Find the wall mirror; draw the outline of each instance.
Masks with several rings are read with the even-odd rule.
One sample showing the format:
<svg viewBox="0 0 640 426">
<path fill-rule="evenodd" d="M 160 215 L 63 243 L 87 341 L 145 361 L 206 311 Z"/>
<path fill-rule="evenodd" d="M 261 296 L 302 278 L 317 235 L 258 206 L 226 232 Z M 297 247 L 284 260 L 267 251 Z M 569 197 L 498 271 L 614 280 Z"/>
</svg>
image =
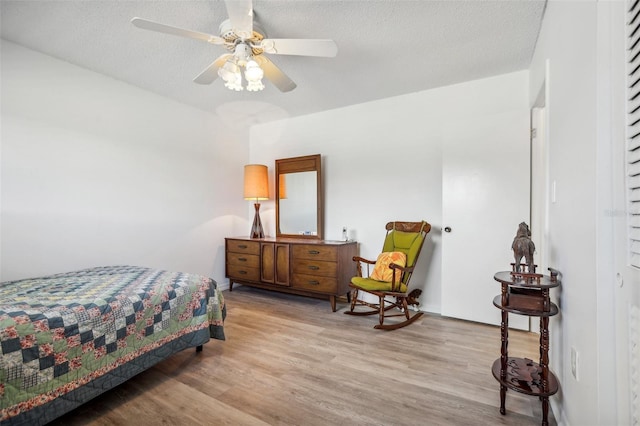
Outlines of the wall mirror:
<svg viewBox="0 0 640 426">
<path fill-rule="evenodd" d="M 287 237 L 323 239 L 323 207 L 321 161 L 320 153 L 315 155 L 280 159 L 275 161 L 276 223 L 276 237 Z"/>
</svg>

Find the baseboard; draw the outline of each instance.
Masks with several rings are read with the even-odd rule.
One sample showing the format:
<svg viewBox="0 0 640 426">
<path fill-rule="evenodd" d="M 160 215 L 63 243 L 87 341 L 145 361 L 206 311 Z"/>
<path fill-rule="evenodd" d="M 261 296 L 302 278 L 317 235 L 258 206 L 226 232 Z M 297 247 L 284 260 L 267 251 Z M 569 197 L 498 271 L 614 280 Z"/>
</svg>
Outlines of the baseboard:
<svg viewBox="0 0 640 426">
<path fill-rule="evenodd" d="M 417 310 L 422 311 L 426 313 L 428 313 L 440 315 L 441 313 L 440 307 L 439 305 L 429 304 L 421 304 Z"/>
<path fill-rule="evenodd" d="M 556 420 L 557 426 L 570 426 L 565 414 L 561 406 L 558 402 L 556 398 L 551 397 L 549 398 L 550 404 L 550 409 L 553 415 Z"/>
</svg>

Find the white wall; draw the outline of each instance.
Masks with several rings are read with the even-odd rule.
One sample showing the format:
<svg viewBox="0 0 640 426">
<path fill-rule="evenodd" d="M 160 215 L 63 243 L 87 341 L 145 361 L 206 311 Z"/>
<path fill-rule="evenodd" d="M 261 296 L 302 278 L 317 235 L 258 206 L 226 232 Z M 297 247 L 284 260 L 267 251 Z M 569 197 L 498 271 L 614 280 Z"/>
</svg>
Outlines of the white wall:
<svg viewBox="0 0 640 426">
<path fill-rule="evenodd" d="M 616 358 L 612 346 L 607 344 L 614 335 L 611 306 L 606 295 L 613 290 L 612 249 L 605 241 L 611 238 L 606 222 L 611 220 L 611 215 L 602 201 L 610 198 L 611 187 L 598 182 L 611 182 L 610 146 L 598 134 L 610 111 L 600 110 L 601 101 L 603 79 L 599 68 L 610 54 L 609 47 L 597 49 L 604 35 L 599 29 L 601 14 L 600 5 L 595 1 L 549 1 L 530 70 L 530 98 L 535 99 L 541 88 L 546 85 L 547 133 L 550 184 L 556 183 L 556 202 L 549 201 L 549 225 L 548 258 L 550 266 L 562 272 L 562 286 L 556 294 L 561 314 L 550 319 L 551 351 L 550 366 L 562 384 L 558 395 L 552 398 L 552 406 L 559 424 L 582 425 L 609 424 L 626 424 L 615 419 L 615 390 L 609 382 L 615 373 Z M 571 373 L 571 347 L 579 353 L 577 380 Z"/>
<path fill-rule="evenodd" d="M 441 126 L 477 117 L 506 97 L 504 79 L 525 79 L 525 72 L 491 78 L 301 117 L 252 126 L 249 137 L 241 128 L 228 127 L 217 117 L 122 83 L 3 41 L 1 46 L 1 153 L 0 280 L 7 280 L 99 265 L 124 263 L 203 273 L 225 283 L 223 237 L 248 233 L 254 208 L 242 199 L 242 166 L 250 162 L 268 164 L 273 181 L 274 159 L 319 153 L 323 155 L 325 192 L 325 239 L 339 239 L 343 225 L 360 244 L 360 254 L 370 258 L 379 253 L 385 221 L 427 219 L 433 226 L 430 244 L 425 247 L 428 257 L 414 277 L 414 284 L 421 282 L 423 309 L 440 312 L 442 197 Z M 595 278 L 610 260 L 597 252 L 598 196 L 594 189 L 602 165 L 596 154 L 601 147 L 597 135 L 597 7 L 595 1 L 549 1 L 529 74 L 531 101 L 535 100 L 543 84 L 547 89 L 549 177 L 557 186 L 557 201 L 549 206 L 548 262 L 563 273 L 562 289 L 556 295 L 562 313 L 551 319 L 551 367 L 561 382 L 561 392 L 551 400 L 559 423 L 577 425 L 606 424 L 607 389 L 600 389 L 602 373 L 615 359 L 611 353 L 598 350 L 606 339 L 598 322 L 609 315 L 598 300 L 599 283 Z M 275 234 L 274 201 L 266 201 L 261 211 L 267 234 Z M 578 381 L 570 375 L 570 347 L 579 350 L 581 374 Z"/>
<path fill-rule="evenodd" d="M 250 141 L 251 162 L 269 165 L 272 185 L 275 159 L 314 154 L 322 154 L 324 181 L 325 239 L 340 239 L 343 225 L 349 229 L 349 236 L 360 242 L 360 255 L 375 259 L 381 248 L 385 232 L 384 223 L 395 220 L 427 220 L 433 227 L 428 242 L 423 249 L 422 261 L 412 279 L 412 285 L 423 289 L 420 308 L 433 312 L 440 312 L 441 302 L 442 153 L 443 129 L 463 125 L 467 119 L 477 119 L 527 105 L 527 71 L 495 77 L 377 101 L 295 118 L 256 125 L 251 128 Z M 266 234 L 275 235 L 274 202 L 264 202 L 261 216 Z"/>
<path fill-rule="evenodd" d="M 1 133 L 1 281 L 109 264 L 130 264 L 199 273 L 224 283 L 224 238 L 249 228 L 245 202 L 242 198 L 242 167 L 248 160 L 248 131 L 230 128 L 215 116 L 2 40 L 1 51 L 2 126 Z"/>
</svg>

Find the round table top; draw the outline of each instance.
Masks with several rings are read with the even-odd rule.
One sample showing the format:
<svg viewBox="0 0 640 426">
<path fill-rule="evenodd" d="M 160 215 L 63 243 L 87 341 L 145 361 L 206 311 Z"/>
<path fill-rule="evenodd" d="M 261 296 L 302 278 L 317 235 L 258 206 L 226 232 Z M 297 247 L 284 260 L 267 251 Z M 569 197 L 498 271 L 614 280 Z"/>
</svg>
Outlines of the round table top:
<svg viewBox="0 0 640 426">
<path fill-rule="evenodd" d="M 501 271 L 494 274 L 494 279 L 499 282 L 510 286 L 526 288 L 534 288 L 538 289 L 553 288 L 560 285 L 560 280 L 556 279 L 552 280 L 550 276 L 546 275 L 542 275 L 538 278 L 526 276 L 530 274 L 515 274 L 510 271 Z"/>
</svg>

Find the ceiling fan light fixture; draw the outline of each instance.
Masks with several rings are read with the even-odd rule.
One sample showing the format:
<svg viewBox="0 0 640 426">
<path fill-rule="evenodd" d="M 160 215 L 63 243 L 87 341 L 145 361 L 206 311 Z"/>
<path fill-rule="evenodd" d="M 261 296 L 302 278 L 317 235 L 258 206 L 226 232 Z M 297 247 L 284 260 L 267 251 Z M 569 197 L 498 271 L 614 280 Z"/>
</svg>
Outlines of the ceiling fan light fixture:
<svg viewBox="0 0 640 426">
<path fill-rule="evenodd" d="M 234 56 L 236 59 L 237 64 L 241 66 L 246 66 L 247 62 L 251 55 L 251 50 L 249 46 L 244 42 L 239 42 L 235 47 L 234 52 Z"/>
<path fill-rule="evenodd" d="M 261 80 L 257 80 L 259 81 L 248 81 L 247 84 L 247 88 L 246 86 L 247 91 L 260 91 L 264 89 L 265 87 Z"/>
<path fill-rule="evenodd" d="M 263 78 L 264 72 L 257 63 L 257 62 L 253 60 L 249 60 L 246 65 L 245 76 L 248 82 L 259 81 Z"/>
<path fill-rule="evenodd" d="M 237 73 L 232 76 L 229 80 L 225 80 L 225 87 L 226 87 L 231 90 L 238 91 L 242 91 L 243 89 L 242 82 L 242 78 L 240 72 L 238 71 Z"/>
<path fill-rule="evenodd" d="M 238 66 L 234 60 L 236 58 L 231 58 L 218 70 L 218 74 L 225 82 L 234 81 L 237 79 L 237 76 L 240 76 L 240 70 Z"/>
<path fill-rule="evenodd" d="M 271 54 L 328 57 L 335 57 L 337 53 L 337 45 L 333 40 L 325 39 L 267 39 L 265 33 L 254 20 L 253 0 L 224 0 L 230 18 L 220 23 L 219 36 L 169 25 L 137 17 L 130 20 L 134 26 L 147 30 L 204 41 L 211 44 L 224 46 L 230 53 L 222 54 L 192 81 L 199 84 L 210 84 L 218 77 L 223 79 L 227 88 L 238 91 L 243 90 L 243 77 L 241 67 L 245 67 L 244 77 L 247 81 L 246 87 L 248 91 L 264 90 L 263 77 L 267 78 L 282 92 L 288 92 L 296 88 L 296 84 L 262 53 Z M 259 58 L 259 65 L 254 59 Z"/>
</svg>

